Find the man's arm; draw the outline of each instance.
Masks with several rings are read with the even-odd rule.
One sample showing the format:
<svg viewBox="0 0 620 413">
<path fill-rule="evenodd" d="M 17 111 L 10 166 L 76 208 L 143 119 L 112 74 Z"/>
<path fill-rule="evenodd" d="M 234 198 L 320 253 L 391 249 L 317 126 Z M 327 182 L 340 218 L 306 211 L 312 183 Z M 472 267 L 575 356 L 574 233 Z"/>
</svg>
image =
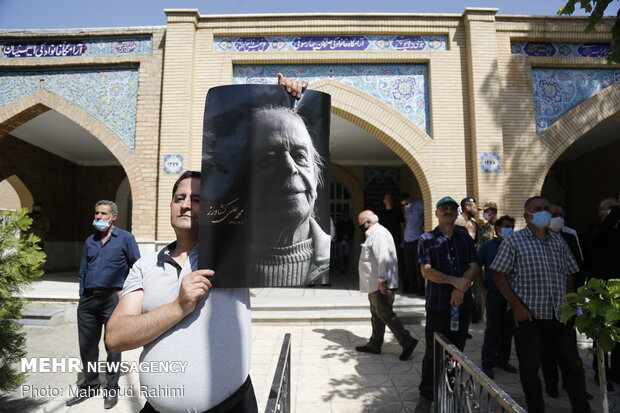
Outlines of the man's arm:
<svg viewBox="0 0 620 413">
<path fill-rule="evenodd" d="M 146 345 L 163 334 L 194 310 L 197 301 L 206 294 L 211 287 L 211 283 L 207 277 L 215 274 L 210 270 L 199 270 L 189 274 L 183 278 L 177 299 L 172 302 L 147 313 L 142 313 L 144 293 L 142 289 L 131 292 L 122 297 L 109 320 L 106 327 L 106 344 L 113 352 L 118 353 Z"/>
<path fill-rule="evenodd" d="M 130 237 L 128 241 L 128 249 L 127 253 L 128 265 L 130 269 L 136 261 L 140 258 L 140 251 L 136 241 L 133 235 L 130 234 Z"/>
<path fill-rule="evenodd" d="M 519 322 L 528 320 L 532 322 L 532 317 L 528 308 L 523 304 L 510 285 L 508 281 L 507 274 L 503 272 L 494 271 L 493 278 L 496 285 L 512 309 L 513 317 L 516 327 L 519 327 Z"/>
<path fill-rule="evenodd" d="M 436 283 L 443 284 L 450 284 L 455 288 L 464 292 L 471 287 L 473 278 L 476 276 L 474 272 L 472 276 L 471 267 L 471 263 L 469 268 L 466 272 L 463 277 L 455 277 L 444 273 L 431 267 L 431 264 L 420 264 L 420 269 L 423 276 L 425 278 Z M 465 274 L 469 274 L 469 278 L 465 278 Z"/>
</svg>

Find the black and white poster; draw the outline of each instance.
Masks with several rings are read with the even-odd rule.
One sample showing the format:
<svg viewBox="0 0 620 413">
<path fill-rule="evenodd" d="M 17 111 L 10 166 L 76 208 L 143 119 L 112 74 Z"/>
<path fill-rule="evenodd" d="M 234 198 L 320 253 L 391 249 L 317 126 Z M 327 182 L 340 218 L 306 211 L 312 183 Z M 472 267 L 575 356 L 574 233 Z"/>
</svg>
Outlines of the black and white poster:
<svg viewBox="0 0 620 413">
<path fill-rule="evenodd" d="M 330 248 L 329 221 L 329 195 L 324 182 L 328 181 L 329 147 L 330 95 L 315 91 L 305 91 L 299 100 L 292 97 L 279 85 L 233 85 L 211 88 L 207 96 L 204 119 L 202 163 L 199 268 L 215 270 L 214 286 L 221 288 L 306 286 L 318 282 L 325 283 L 329 272 Z"/>
</svg>

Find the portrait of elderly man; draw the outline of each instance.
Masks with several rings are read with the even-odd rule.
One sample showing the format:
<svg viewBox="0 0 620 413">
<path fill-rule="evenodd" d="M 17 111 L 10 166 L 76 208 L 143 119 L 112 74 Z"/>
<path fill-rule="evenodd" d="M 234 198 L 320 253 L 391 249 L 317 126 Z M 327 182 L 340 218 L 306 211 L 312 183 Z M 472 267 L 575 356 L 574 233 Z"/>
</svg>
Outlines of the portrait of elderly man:
<svg viewBox="0 0 620 413">
<path fill-rule="evenodd" d="M 249 268 L 250 276 L 257 285 L 272 286 L 301 286 L 310 284 L 329 270 L 330 237 L 315 220 L 315 210 L 318 189 L 322 187 L 322 174 L 323 162 L 301 116 L 286 107 L 268 107 L 255 110 L 252 114 L 253 137 L 250 144 L 251 152 L 248 212 L 248 220 L 250 227 Z"/>
</svg>

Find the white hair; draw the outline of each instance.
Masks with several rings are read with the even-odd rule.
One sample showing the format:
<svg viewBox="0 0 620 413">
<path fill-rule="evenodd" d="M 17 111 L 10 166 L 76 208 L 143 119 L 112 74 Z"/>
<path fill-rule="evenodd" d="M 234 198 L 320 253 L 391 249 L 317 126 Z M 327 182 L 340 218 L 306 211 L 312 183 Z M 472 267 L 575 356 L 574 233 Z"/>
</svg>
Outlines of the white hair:
<svg viewBox="0 0 620 413">
<path fill-rule="evenodd" d="M 314 173 L 317 183 L 317 187 L 323 187 L 324 183 L 323 169 L 325 164 L 323 159 L 314 145 L 314 143 L 307 129 L 304 119 L 295 111 L 286 107 L 280 106 L 269 106 L 263 107 L 254 110 L 252 114 L 255 119 L 263 119 L 273 114 L 286 114 L 299 121 L 304 127 L 310 139 L 311 145 L 308 146 L 309 153 L 314 163 Z"/>
<path fill-rule="evenodd" d="M 379 218 L 376 214 L 372 213 L 367 213 L 361 216 L 364 222 L 377 223 L 379 222 Z"/>
</svg>

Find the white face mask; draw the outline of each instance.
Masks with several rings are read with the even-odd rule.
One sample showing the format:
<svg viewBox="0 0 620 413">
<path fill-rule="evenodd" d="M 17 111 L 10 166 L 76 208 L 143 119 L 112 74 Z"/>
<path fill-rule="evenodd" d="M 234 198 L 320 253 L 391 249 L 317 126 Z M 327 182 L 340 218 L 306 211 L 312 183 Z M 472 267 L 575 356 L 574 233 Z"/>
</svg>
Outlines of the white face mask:
<svg viewBox="0 0 620 413">
<path fill-rule="evenodd" d="M 552 217 L 548 228 L 555 232 L 560 232 L 564 226 L 565 222 L 564 218 L 560 217 Z"/>
<path fill-rule="evenodd" d="M 483 213 L 483 218 L 485 221 L 489 221 L 491 218 L 491 214 L 486 212 Z"/>
</svg>

